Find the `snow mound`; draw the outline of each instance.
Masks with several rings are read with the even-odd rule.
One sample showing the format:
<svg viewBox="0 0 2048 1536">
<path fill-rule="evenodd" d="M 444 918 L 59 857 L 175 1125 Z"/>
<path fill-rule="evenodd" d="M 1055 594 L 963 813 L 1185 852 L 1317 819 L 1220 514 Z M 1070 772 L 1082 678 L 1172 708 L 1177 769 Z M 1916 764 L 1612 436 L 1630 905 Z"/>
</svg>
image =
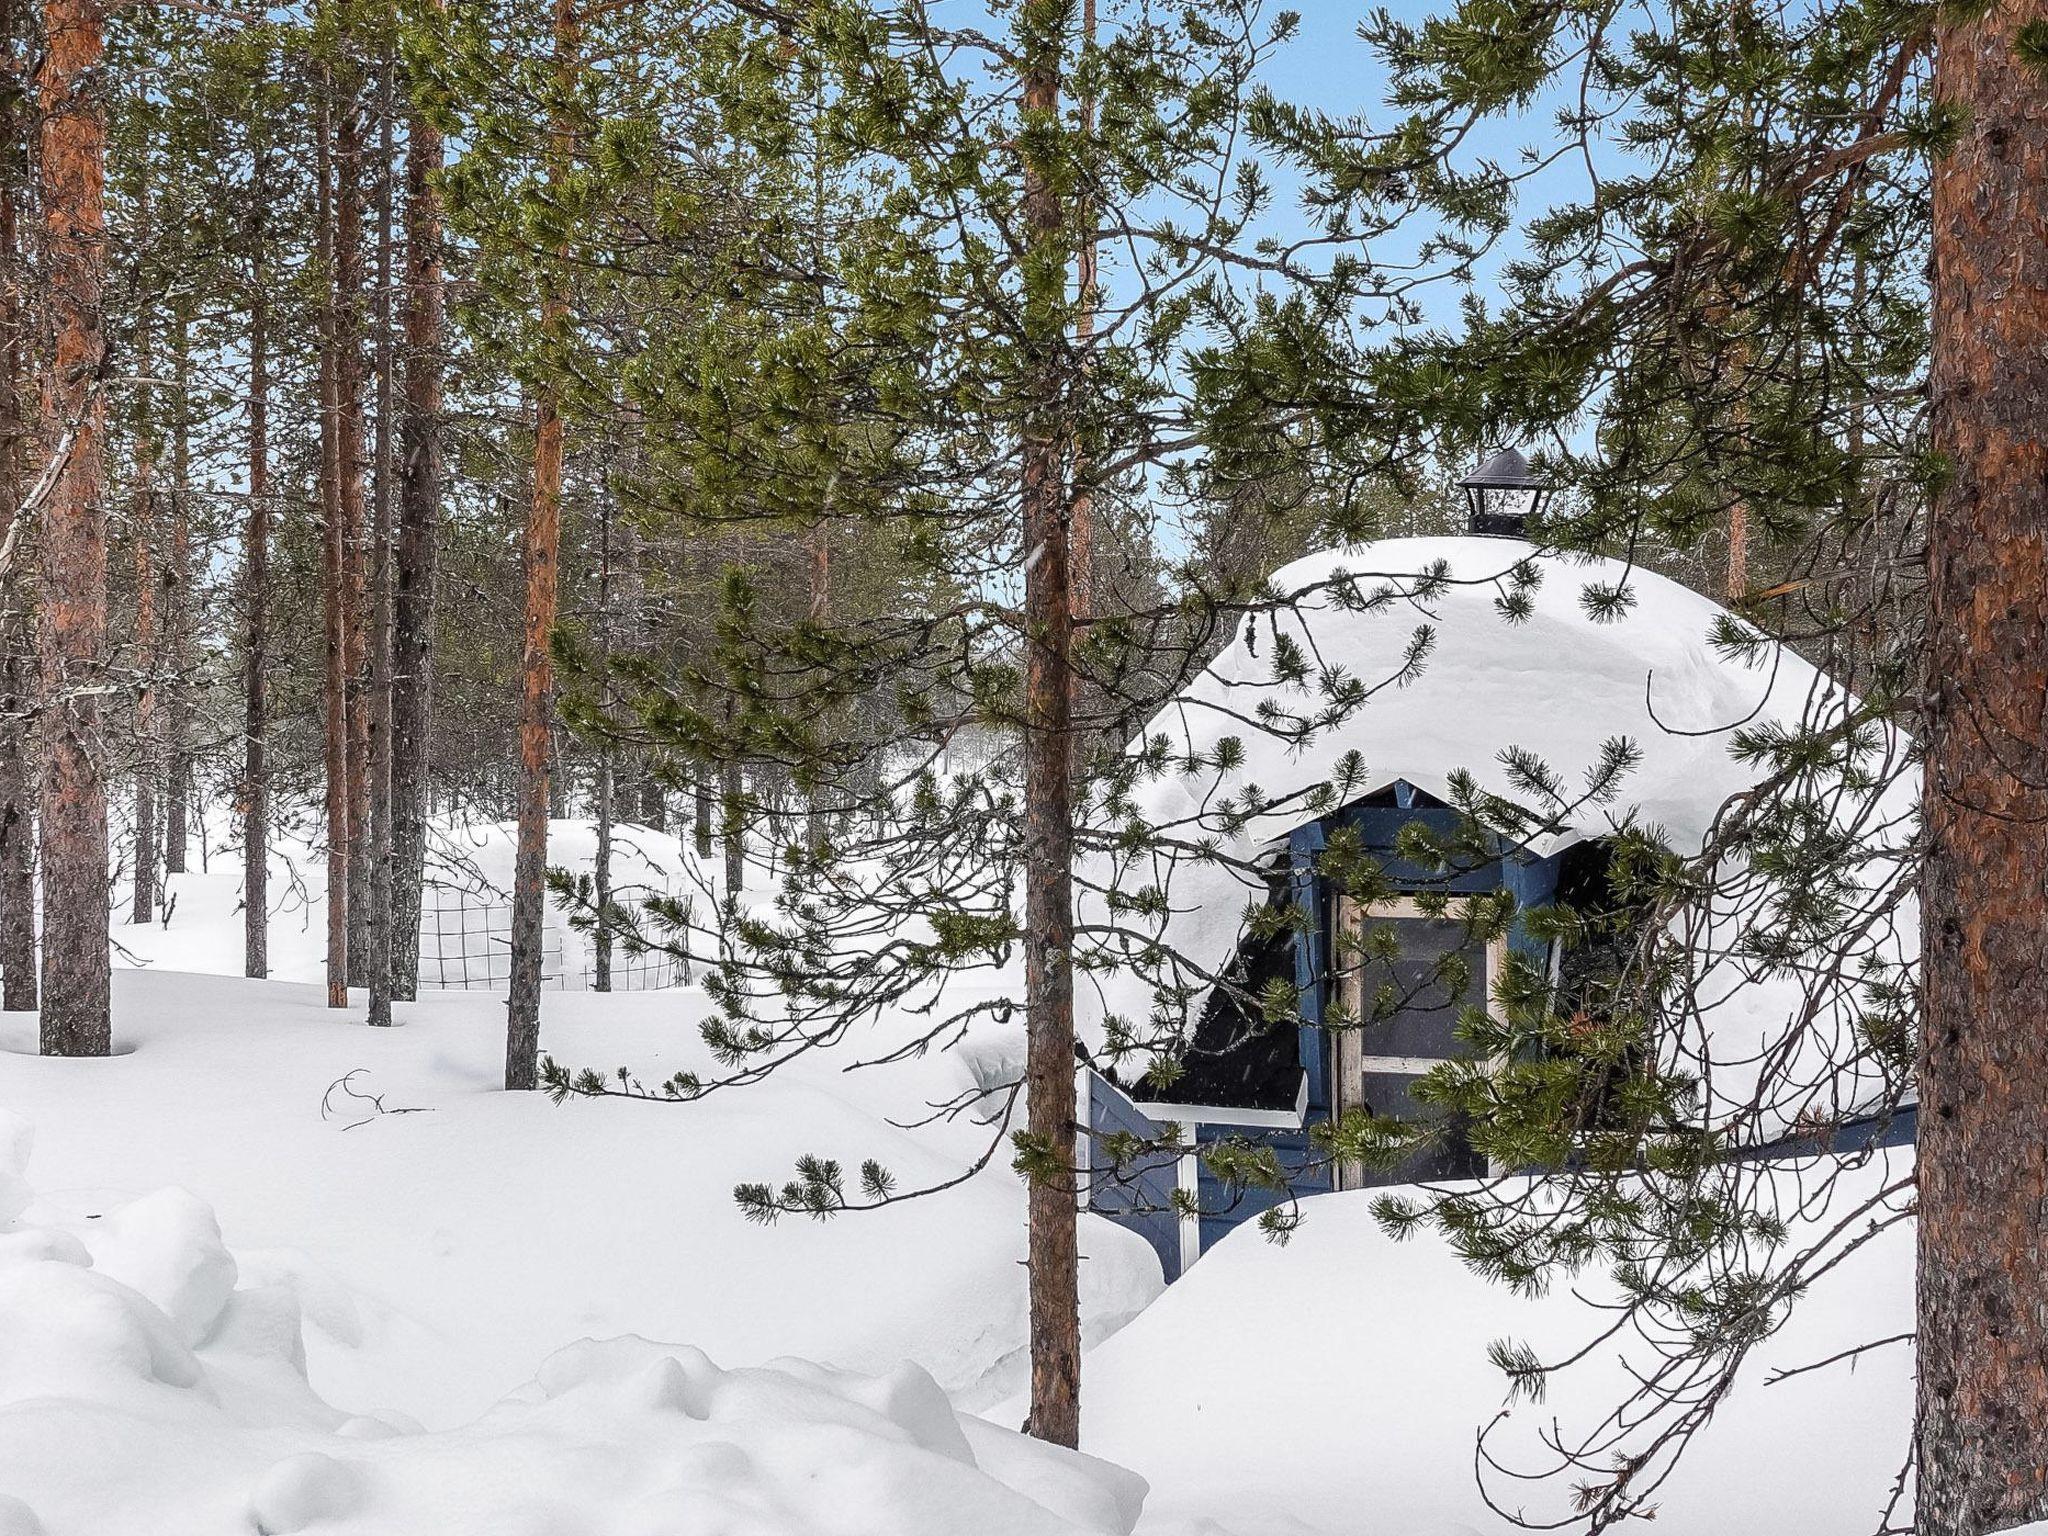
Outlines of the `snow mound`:
<svg viewBox="0 0 2048 1536">
<path fill-rule="evenodd" d="M 1611 1295 L 1597 1272 L 1525 1299 L 1470 1272 L 1437 1234 L 1391 1239 L 1370 1214 L 1374 1190 L 1308 1198 L 1299 1231 L 1282 1247 L 1241 1226 L 1211 1249 L 1151 1308 L 1085 1359 L 1083 1448 L 1132 1468 L 1150 1482 L 1143 1536 L 1278 1536 L 1283 1533 L 1506 1536 L 1523 1529 L 1487 1506 L 1474 1471 L 1478 1435 L 1501 1464 L 1484 1491 L 1537 1525 L 1568 1522 L 1574 1479 L 1518 1480 L 1549 1465 L 1545 1436 L 1586 1434 L 1626 1397 L 1631 1375 L 1658 1360 L 1647 1341 L 1626 1332 L 1554 1376 L 1541 1403 L 1509 1403 L 1506 1379 L 1486 1358 L 1492 1340 L 1521 1340 L 1552 1361 L 1591 1344 L 1614 1320 L 1592 1304 Z M 1887 1227 L 1794 1305 L 1783 1328 L 1756 1348 L 1729 1396 L 1655 1494 L 1657 1536 L 1723 1536 L 1729 1532 L 1797 1531 L 1806 1536 L 1865 1536 L 1876 1527 L 1911 1441 L 1914 1359 L 1896 1344 L 1767 1385 L 1773 1371 L 1811 1365 L 1912 1329 L 1914 1246 L 1910 1221 Z M 1772 1165 L 1763 1188 L 1804 1243 L 1907 1172 L 1911 1154 L 1893 1152 L 1857 1169 L 1827 1159 Z"/>
<path fill-rule="evenodd" d="M 470 1424 L 429 1434 L 397 1416 L 342 1415 L 307 1385 L 297 1299 L 283 1284 L 236 1287 L 237 1267 L 208 1208 L 188 1193 L 167 1190 L 68 1228 L 17 1216 L 0 1239 L 0 1536 L 92 1536 L 144 1529 L 158 1536 L 230 1531 L 487 1536 L 597 1530 L 675 1536 L 1127 1536 L 1138 1518 L 1146 1486 L 1125 1471 L 961 1416 L 926 1372 L 910 1364 L 873 1376 L 794 1360 L 724 1371 L 699 1349 L 632 1338 L 581 1341 L 547 1358 L 534 1379 Z"/>
</svg>

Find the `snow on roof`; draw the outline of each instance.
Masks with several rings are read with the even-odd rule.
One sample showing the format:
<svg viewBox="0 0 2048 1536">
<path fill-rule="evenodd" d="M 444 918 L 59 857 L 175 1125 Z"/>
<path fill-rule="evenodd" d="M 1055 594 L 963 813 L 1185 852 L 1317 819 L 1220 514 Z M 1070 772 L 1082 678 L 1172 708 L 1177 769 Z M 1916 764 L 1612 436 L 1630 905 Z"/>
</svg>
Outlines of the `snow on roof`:
<svg viewBox="0 0 2048 1536">
<path fill-rule="evenodd" d="M 1786 649 L 1737 658 L 1712 643 L 1727 610 L 1675 581 L 1613 560 L 1544 554 L 1517 539 L 1450 537 L 1387 540 L 1313 555 L 1282 568 L 1269 583 L 1276 599 L 1299 599 L 1254 617 L 1196 681 L 1148 725 L 1145 740 L 1166 739 L 1180 767 L 1138 786 L 1136 816 L 1158 834 L 1152 847 L 1084 863 L 1078 916 L 1107 965 L 1083 975 L 1076 997 L 1085 1030 L 1111 1014 L 1142 1025 L 1163 982 L 1203 987 L 1235 954 L 1249 906 L 1266 900 L 1264 877 L 1289 831 L 1317 815 L 1306 800 L 1355 751 L 1364 767 L 1340 798 L 1353 801 L 1401 779 L 1446 800 L 1454 773 L 1468 772 L 1481 790 L 1526 805 L 1502 758 L 1509 747 L 1536 754 L 1574 796 L 1612 738 L 1627 737 L 1641 755 L 1610 801 L 1573 809 L 1562 828 L 1531 839 L 1530 851 L 1544 855 L 1634 818 L 1683 853 L 1698 850 L 1724 804 L 1754 783 L 1756 771 L 1729 753 L 1733 729 L 1775 721 L 1789 725 L 1844 706 L 1848 698 L 1809 663 Z M 1337 676 L 1371 690 L 1363 702 L 1303 741 L 1261 727 L 1262 710 L 1313 719 Z M 1120 915 L 1110 935 L 1105 889 L 1130 895 L 1150 887 L 1165 893 L 1165 914 L 1142 920 Z M 1291 643 L 1311 668 L 1304 682 L 1281 681 L 1275 662 Z M 1235 738 L 1243 757 L 1227 770 L 1214 766 L 1219 745 Z M 1247 790 L 1266 808 L 1236 824 Z M 1427 643 L 1418 669 L 1403 677 L 1404 663 L 1417 643 Z M 1619 587 L 1629 595 L 1619 606 L 1595 600 Z"/>
</svg>

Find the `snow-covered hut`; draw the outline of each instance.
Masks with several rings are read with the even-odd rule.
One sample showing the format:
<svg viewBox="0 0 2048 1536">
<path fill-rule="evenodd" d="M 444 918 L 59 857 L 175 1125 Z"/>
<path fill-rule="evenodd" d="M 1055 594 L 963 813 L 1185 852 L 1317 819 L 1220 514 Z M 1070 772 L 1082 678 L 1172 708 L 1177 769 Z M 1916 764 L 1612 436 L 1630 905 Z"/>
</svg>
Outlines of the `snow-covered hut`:
<svg viewBox="0 0 2048 1536">
<path fill-rule="evenodd" d="M 1496 844 L 1493 858 L 1448 882 L 1454 892 L 1507 889 L 1522 912 L 1605 872 L 1608 835 L 1628 816 L 1680 851 L 1698 850 L 1723 806 L 1758 774 L 1729 751 L 1733 727 L 1813 719 L 1846 699 L 1819 671 L 1787 650 L 1743 657 L 1724 644 L 1732 618 L 1710 599 L 1656 574 L 1607 560 L 1543 554 L 1515 537 L 1474 536 L 1394 539 L 1310 556 L 1276 573 L 1274 591 L 1302 599 L 1255 616 L 1188 690 L 1149 723 L 1146 741 L 1167 740 L 1176 767 L 1139 789 L 1137 817 L 1162 836 L 1140 853 L 1084 865 L 1079 919 L 1107 950 L 1077 980 L 1083 1027 L 1113 1017 L 1143 1026 L 1164 986 L 1193 995 L 1194 1045 L 1170 1090 L 1151 1091 L 1140 1073 L 1082 1071 L 1080 1115 L 1093 1136 L 1176 1128 L 1196 1147 L 1233 1135 L 1267 1141 L 1299 1176 L 1295 1195 L 1329 1189 L 1332 1171 L 1308 1155 L 1310 1126 L 1356 1106 L 1401 1115 L 1416 1077 L 1460 1050 L 1453 1031 L 1463 1007 L 1494 1006 L 1491 984 L 1511 949 L 1556 964 L 1519 918 L 1505 940 L 1468 954 L 1466 996 L 1431 997 L 1364 1031 L 1323 1028 L 1344 970 L 1326 963 L 1336 935 L 1367 920 L 1394 927 L 1413 979 L 1430 977 L 1447 947 L 1465 944 L 1464 925 L 1425 917 L 1410 898 L 1362 910 L 1320 873 L 1317 859 L 1336 832 L 1350 828 L 1404 889 L 1445 889 L 1443 876 L 1402 864 L 1395 842 L 1409 821 L 1454 826 L 1455 775 L 1518 805 L 1529 799 L 1508 768 L 1509 748 L 1539 758 L 1568 789 L 1580 784 L 1613 738 L 1627 737 L 1641 756 L 1612 799 L 1575 806 L 1534 835 Z M 1201 1157 L 1189 1152 L 1098 1193 L 1097 1206 L 1148 1236 L 1172 1279 L 1222 1234 L 1272 1202 L 1271 1195 L 1222 1196 Z M 1299 1020 L 1291 1031 L 1253 1022 L 1213 978 L 1228 975 L 1253 995 L 1276 976 L 1297 988 Z M 1339 674 L 1371 692 L 1327 728 L 1296 740 L 1273 724 L 1312 713 Z M 1309 920 L 1274 939 L 1252 937 L 1249 910 L 1268 901 L 1299 903 Z M 1730 975 L 1707 983 L 1741 995 L 1720 1028 L 1740 1031 L 1743 1009 L 1782 1006 L 1784 997 Z M 1402 1179 L 1453 1178 L 1485 1172 L 1456 1145 L 1401 1172 Z M 1128 909 L 1110 920 L 1106 892 L 1158 891 L 1162 908 L 1136 925 Z M 1309 683 L 1282 683 L 1276 656 L 1305 657 Z M 1167 1209 L 1175 1188 L 1198 1197 L 1199 1218 Z M 1743 1051 L 1721 1064 L 1724 1078 L 1741 1078 Z M 1387 1181 L 1338 1169 L 1340 1184 Z"/>
</svg>

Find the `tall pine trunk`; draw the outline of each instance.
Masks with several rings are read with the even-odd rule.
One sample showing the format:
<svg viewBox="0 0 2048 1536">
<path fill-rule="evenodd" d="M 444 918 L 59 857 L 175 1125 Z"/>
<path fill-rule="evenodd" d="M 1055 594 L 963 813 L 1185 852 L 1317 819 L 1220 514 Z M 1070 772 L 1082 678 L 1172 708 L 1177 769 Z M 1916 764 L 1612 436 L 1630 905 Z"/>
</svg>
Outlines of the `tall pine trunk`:
<svg viewBox="0 0 2048 1536">
<path fill-rule="evenodd" d="M 133 561 L 133 654 L 137 680 L 133 712 L 136 761 L 134 788 L 133 841 L 134 870 L 131 921 L 142 925 L 154 921 L 158 854 L 157 788 L 162 766 L 157 720 L 157 677 L 159 658 L 156 606 L 158 575 L 153 547 L 155 535 L 155 462 L 152 433 L 146 410 L 138 410 L 135 431 L 130 541 Z M 136 349 L 141 375 L 148 377 L 147 333 Z"/>
<path fill-rule="evenodd" d="M 107 569 L 104 470 L 103 337 L 105 121 L 100 85 L 104 49 L 102 12 L 98 0 L 44 0 L 38 204 L 43 215 L 43 297 L 52 345 L 40 393 L 44 451 L 60 464 L 42 519 L 42 577 L 38 643 L 42 670 L 44 767 L 41 797 L 43 932 L 61 937 L 42 948 L 40 1048 L 46 1055 L 105 1055 L 111 1049 L 107 823 L 102 729 L 97 690 L 103 680 Z"/>
<path fill-rule="evenodd" d="M 244 853 L 245 975 L 262 978 L 268 974 L 268 892 L 269 792 L 267 754 L 268 700 L 269 444 L 269 313 L 263 206 L 259 190 L 265 183 L 268 161 L 260 140 L 252 150 L 252 188 L 248 258 L 250 265 L 248 480 L 243 566 L 245 718 L 241 826 Z"/>
<path fill-rule="evenodd" d="M 613 942 L 609 918 L 612 884 L 612 855 L 615 788 L 614 749 L 609 730 L 612 702 L 610 669 L 613 657 L 613 506 L 609 487 L 599 508 L 599 557 L 597 621 L 599 675 L 604 694 L 607 729 L 599 738 L 594 800 L 596 838 L 593 877 L 597 918 L 593 938 L 593 991 L 612 991 Z"/>
<path fill-rule="evenodd" d="M 366 152 L 362 101 L 352 73 L 346 108 L 337 123 L 335 218 L 336 259 L 338 488 L 343 525 L 347 832 L 347 970 L 350 986 L 369 986 L 371 709 L 369 703 L 370 557 L 365 498 L 366 433 L 363 403 L 365 381 L 363 301 L 365 290 L 363 170 Z"/>
<path fill-rule="evenodd" d="M 189 715 L 191 548 L 190 374 L 189 323 L 181 311 L 174 327 L 169 545 L 161 576 L 160 654 L 159 712 L 165 753 L 162 843 L 164 874 L 185 873 L 191 806 L 192 762 L 189 746 Z"/>
<path fill-rule="evenodd" d="M 422 114 L 409 118 L 405 176 L 404 385 L 401 412 L 401 475 L 394 569 L 392 690 L 393 996 L 406 1001 L 417 995 L 418 946 L 426 840 L 428 767 L 433 725 L 433 634 L 436 549 L 439 514 L 444 306 L 439 195 L 434 183 L 444 157 L 441 134 Z"/>
<path fill-rule="evenodd" d="M 29 584 L 24 546 L 17 546 L 12 568 L 0 573 L 0 1007 L 33 1010 L 37 1002 L 34 902 L 33 718 L 35 653 L 29 632 Z M 21 504 L 29 455 L 24 338 L 29 312 L 20 225 L 21 190 L 16 180 L 19 157 L 8 155 L 0 165 L 0 528 L 12 528 Z M 5 50 L 5 79 L 21 80 L 20 20 L 13 0 L 0 0 L 0 48 Z M 0 143 L 16 143 L 26 128 L 21 99 L 11 91 L 0 102 Z"/>
<path fill-rule="evenodd" d="M 391 742 L 393 721 L 390 593 L 394 464 L 392 387 L 394 367 L 392 286 L 394 259 L 392 183 L 395 163 L 393 136 L 394 62 L 386 58 L 380 81 L 377 267 L 375 315 L 376 367 L 375 448 L 368 574 L 371 591 L 368 616 L 369 683 L 366 716 L 368 724 L 369 908 L 365 934 L 369 1024 L 388 1027 L 392 1022 L 393 858 L 391 783 Z"/>
<path fill-rule="evenodd" d="M 1025 575 L 1025 776 L 1024 799 L 1026 1066 L 1029 1297 L 1031 1370 L 1030 1433 L 1059 1445 L 1078 1445 L 1080 1360 L 1077 1215 L 1073 1165 L 1075 1085 L 1072 958 L 1071 667 L 1072 622 L 1061 378 L 1066 263 L 1060 251 L 1064 221 L 1056 170 L 1027 148 L 1024 158 L 1023 210 L 1026 272 L 1021 490 Z M 1064 0 L 1028 0 L 1020 14 L 1025 144 L 1057 131 Z"/>
<path fill-rule="evenodd" d="M 2048 21 L 2042 0 L 2000 0 L 1946 19 L 1937 31 L 1935 93 L 1964 123 L 1959 143 L 1933 165 L 1931 442 L 1953 468 L 1934 505 L 1930 535 L 1929 685 L 1933 700 L 1924 777 L 1928 852 L 1923 891 L 1924 1020 L 1918 1119 L 1918 1522 L 1922 1536 L 1971 1536 L 2048 1516 L 2048 1251 L 2043 1228 L 2048 1206 L 2048 905 L 2042 890 L 2048 842 L 2048 436 L 2048 86 L 2020 54 L 2021 29 Z"/>
<path fill-rule="evenodd" d="M 524 548 L 526 587 L 521 668 L 520 755 L 505 1083 L 507 1090 L 529 1090 L 538 1084 L 539 995 L 542 978 L 553 682 L 548 642 L 556 617 L 557 565 L 564 448 L 558 385 L 544 377 L 537 392 L 533 488 Z M 578 23 L 574 0 L 554 0 L 554 79 L 560 98 L 549 133 L 549 182 L 556 187 L 566 178 L 572 145 L 567 98 L 575 73 Z M 551 271 L 543 278 L 542 333 L 551 342 L 559 337 L 568 316 L 561 271 Z"/>
<path fill-rule="evenodd" d="M 341 493 L 340 406 L 341 387 L 336 312 L 331 80 L 322 79 L 317 132 L 317 220 L 325 289 L 322 298 L 320 359 L 322 559 L 324 666 L 324 731 L 327 910 L 325 966 L 329 1008 L 348 1007 L 349 853 L 347 650 L 348 627 L 346 529 Z"/>
</svg>

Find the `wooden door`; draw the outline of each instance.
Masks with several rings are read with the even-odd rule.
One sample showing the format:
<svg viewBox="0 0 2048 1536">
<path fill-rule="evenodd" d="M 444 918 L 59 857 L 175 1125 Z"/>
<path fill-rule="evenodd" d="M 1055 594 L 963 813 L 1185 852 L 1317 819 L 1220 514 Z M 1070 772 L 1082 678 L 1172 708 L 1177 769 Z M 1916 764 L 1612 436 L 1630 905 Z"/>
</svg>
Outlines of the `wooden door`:
<svg viewBox="0 0 2048 1536">
<path fill-rule="evenodd" d="M 1339 1119 L 1352 1108 L 1406 1120 L 1423 1116 L 1411 1092 L 1417 1079 L 1442 1062 L 1470 1054 L 1455 1030 L 1468 1008 L 1492 1008 L 1491 987 L 1499 971 L 1502 945 L 1470 941 L 1461 921 L 1427 917 L 1411 899 L 1386 902 L 1364 908 L 1340 896 L 1337 911 L 1338 932 L 1359 935 L 1365 927 L 1393 929 L 1400 947 L 1394 963 L 1360 962 L 1341 945 L 1337 991 L 1351 1017 L 1367 1015 L 1367 999 L 1390 985 L 1404 1003 L 1393 1015 L 1359 1028 L 1335 1030 L 1333 1108 Z M 1460 1137 L 1448 1144 L 1419 1154 L 1394 1171 L 1373 1170 L 1356 1163 L 1340 1165 L 1335 1174 L 1339 1189 L 1484 1176 L 1486 1169 Z M 1464 985 L 1454 988 L 1437 971 L 1445 955 L 1459 952 L 1467 964 Z"/>
</svg>

